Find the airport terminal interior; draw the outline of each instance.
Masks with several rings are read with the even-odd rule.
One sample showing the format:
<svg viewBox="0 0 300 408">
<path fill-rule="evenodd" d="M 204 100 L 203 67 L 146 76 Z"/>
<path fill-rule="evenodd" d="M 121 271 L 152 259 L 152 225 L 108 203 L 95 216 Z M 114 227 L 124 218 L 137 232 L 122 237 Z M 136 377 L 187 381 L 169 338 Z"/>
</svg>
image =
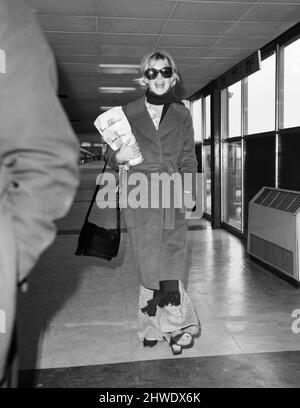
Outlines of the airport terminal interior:
<svg viewBox="0 0 300 408">
<path fill-rule="evenodd" d="M 20 386 L 41 388 L 58 387 L 74 388 L 105 387 L 158 388 L 265 387 L 300 387 L 300 196 L 299 139 L 300 127 L 299 104 L 300 76 L 300 0 L 242 0 L 238 1 L 156 0 L 87 0 L 50 1 L 28 0 L 56 57 L 60 82 L 58 95 L 80 143 L 80 166 L 81 181 L 72 206 L 66 217 L 57 221 L 57 236 L 54 242 L 42 255 L 30 276 L 28 292 L 19 294 L 18 319 Z M 198 171 L 203 175 L 200 198 L 194 211 L 187 211 L 187 248 L 184 285 L 199 315 L 201 331 L 192 348 L 183 350 L 182 354 L 174 356 L 167 342 L 160 342 L 154 347 L 144 347 L 137 335 L 137 320 L 139 284 L 126 228 L 123 223 L 119 255 L 110 262 L 99 258 L 74 255 L 79 234 L 96 185 L 96 180 L 104 165 L 105 145 L 94 124 L 97 116 L 114 106 L 121 106 L 144 94 L 133 80 L 138 77 L 138 66 L 142 56 L 154 50 L 166 50 L 174 57 L 182 80 L 176 91 L 190 110 L 193 122 Z M 90 219 L 98 225 L 113 228 L 115 221 L 115 209 L 99 209 L 95 204 Z"/>
</svg>

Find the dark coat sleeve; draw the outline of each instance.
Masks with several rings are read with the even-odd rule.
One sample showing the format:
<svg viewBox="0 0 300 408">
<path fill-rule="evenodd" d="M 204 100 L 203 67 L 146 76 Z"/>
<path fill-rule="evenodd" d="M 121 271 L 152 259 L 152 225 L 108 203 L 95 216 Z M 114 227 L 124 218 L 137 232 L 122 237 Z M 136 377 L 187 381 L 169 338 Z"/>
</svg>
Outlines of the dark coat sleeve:
<svg viewBox="0 0 300 408">
<path fill-rule="evenodd" d="M 6 73 L 0 75 L 0 160 L 2 175 L 2 193 L 1 203 L 12 218 L 16 240 L 16 249 L 18 264 L 18 279 L 22 280 L 31 270 L 40 255 L 53 241 L 56 231 L 54 220 L 63 217 L 71 206 L 79 179 L 78 166 L 79 145 L 56 95 L 56 74 L 53 56 L 31 12 L 24 3 L 17 0 L 5 0 L 0 2 L 0 44 L 6 54 Z"/>
<path fill-rule="evenodd" d="M 107 144 L 107 149 L 105 155 L 105 161 L 108 157 L 108 164 L 113 170 L 118 171 L 119 165 L 117 161 L 115 156 L 116 156 L 117 151 L 115 151 L 108 145 Z"/>
</svg>

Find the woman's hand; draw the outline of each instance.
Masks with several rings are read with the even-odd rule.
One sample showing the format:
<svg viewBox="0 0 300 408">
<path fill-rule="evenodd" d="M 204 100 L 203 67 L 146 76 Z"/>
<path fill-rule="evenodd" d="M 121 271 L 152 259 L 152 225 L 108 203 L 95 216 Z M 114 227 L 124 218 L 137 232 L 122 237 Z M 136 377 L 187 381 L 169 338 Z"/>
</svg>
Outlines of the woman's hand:
<svg viewBox="0 0 300 408">
<path fill-rule="evenodd" d="M 128 140 L 120 149 L 116 154 L 116 156 L 115 156 L 118 163 L 123 163 L 136 158 L 140 153 L 140 149 L 137 143 L 136 142 L 134 143 L 135 144 L 129 145 L 130 140 Z"/>
</svg>

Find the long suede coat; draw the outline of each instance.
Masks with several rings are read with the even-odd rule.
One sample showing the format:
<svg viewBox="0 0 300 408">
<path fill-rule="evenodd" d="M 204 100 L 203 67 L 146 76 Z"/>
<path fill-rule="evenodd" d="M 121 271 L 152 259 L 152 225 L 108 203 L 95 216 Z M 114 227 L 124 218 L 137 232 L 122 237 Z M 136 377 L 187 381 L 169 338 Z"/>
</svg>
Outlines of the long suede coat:
<svg viewBox="0 0 300 408">
<path fill-rule="evenodd" d="M 159 289 L 159 281 L 164 280 L 183 279 L 186 242 L 186 225 L 184 209 L 176 208 L 170 199 L 171 208 L 163 208 L 161 204 L 156 208 L 131 208 L 130 205 L 122 210 L 134 256 L 136 266 L 140 275 L 140 284 L 149 289 Z M 143 163 L 130 168 L 127 175 L 128 180 L 132 174 L 144 173 L 149 181 L 152 173 L 165 173 L 172 174 L 177 172 L 182 175 L 186 173 L 196 174 L 197 168 L 192 121 L 189 110 L 182 104 L 172 103 L 169 108 L 158 129 L 156 129 L 145 105 L 145 97 L 142 97 L 128 104 L 124 109 L 134 135 L 139 146 L 144 159 Z M 110 163 L 113 167 L 117 166 L 112 154 Z M 148 189 L 149 205 L 151 201 L 151 188 Z M 133 189 L 128 186 L 128 196 Z"/>
</svg>

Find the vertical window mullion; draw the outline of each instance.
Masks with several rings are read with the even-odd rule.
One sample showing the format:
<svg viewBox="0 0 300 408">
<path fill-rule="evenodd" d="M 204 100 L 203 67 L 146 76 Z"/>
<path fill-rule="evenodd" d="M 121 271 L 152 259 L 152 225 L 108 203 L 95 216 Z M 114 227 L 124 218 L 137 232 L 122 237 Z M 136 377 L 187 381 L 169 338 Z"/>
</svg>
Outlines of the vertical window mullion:
<svg viewBox="0 0 300 408">
<path fill-rule="evenodd" d="M 206 177 L 205 170 L 206 172 L 205 159 L 205 154 L 206 156 L 204 144 L 205 136 L 206 123 L 205 110 L 205 99 L 206 98 L 202 97 L 202 102 L 201 106 L 202 112 L 202 167 L 204 175 L 204 200 L 204 209 L 206 213 L 206 190 L 205 186 L 206 186 Z"/>
<path fill-rule="evenodd" d="M 221 221 L 223 222 L 225 219 L 226 208 L 224 207 L 227 205 L 226 196 L 226 189 L 227 191 L 226 182 L 226 168 L 225 170 L 226 163 L 225 159 L 226 154 L 225 150 L 226 148 L 224 140 L 228 137 L 228 87 L 221 92 L 221 167 L 220 165 L 221 173 L 221 187 L 222 185 L 221 192 Z"/>
<path fill-rule="evenodd" d="M 244 217 L 244 196 L 245 198 L 244 189 L 244 161 L 245 143 L 244 139 L 242 136 L 241 143 L 241 229 L 242 235 L 244 232 L 244 224 L 245 226 Z"/>
<path fill-rule="evenodd" d="M 275 116 L 275 129 L 276 133 L 275 140 L 275 150 L 276 154 L 275 161 L 275 187 L 278 188 L 279 186 L 279 159 L 280 143 L 280 139 L 279 130 L 284 127 L 284 47 L 277 44 L 276 49 L 276 89 L 275 93 L 276 97 Z"/>
<path fill-rule="evenodd" d="M 282 119 L 283 110 L 281 104 L 281 91 L 280 91 L 283 78 L 279 78 L 282 74 L 282 70 L 280 67 L 281 63 L 282 55 L 280 55 L 281 51 L 280 47 L 277 43 L 276 50 L 276 63 L 275 82 L 276 80 L 275 87 L 275 144 L 275 188 L 278 188 L 279 184 L 279 164 L 278 166 L 279 160 L 279 135 L 278 133 Z"/>
<path fill-rule="evenodd" d="M 248 134 L 248 82 L 247 78 L 246 78 L 241 81 L 241 102 L 242 106 L 241 113 L 242 117 L 241 118 L 241 137 L 243 137 Z"/>
<path fill-rule="evenodd" d="M 244 189 L 244 161 L 245 147 L 245 143 L 244 138 L 247 133 L 248 135 L 248 79 L 246 78 L 242 80 L 241 99 L 242 107 L 241 111 L 242 117 L 241 123 L 242 121 L 241 132 L 241 187 L 242 185 L 241 192 L 241 232 L 244 233 L 244 227 L 245 223 L 244 216 L 244 196 L 245 198 Z"/>
<path fill-rule="evenodd" d="M 275 101 L 275 130 L 277 133 L 279 129 L 283 127 L 283 120 L 284 120 L 283 116 L 284 112 L 283 108 L 284 104 L 284 61 L 283 47 L 277 45 L 276 50 L 276 70 Z"/>
</svg>

